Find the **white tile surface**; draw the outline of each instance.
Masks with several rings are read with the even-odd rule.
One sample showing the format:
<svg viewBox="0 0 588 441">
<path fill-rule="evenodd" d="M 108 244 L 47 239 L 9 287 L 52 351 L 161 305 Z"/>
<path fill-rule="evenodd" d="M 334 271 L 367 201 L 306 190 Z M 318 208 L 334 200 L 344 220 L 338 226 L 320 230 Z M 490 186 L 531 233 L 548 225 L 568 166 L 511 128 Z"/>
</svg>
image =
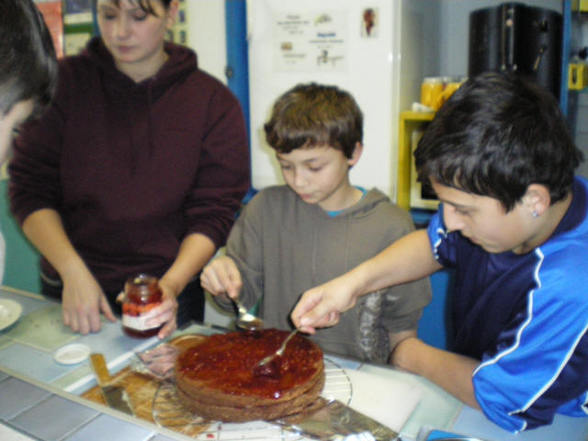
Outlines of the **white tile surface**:
<svg viewBox="0 0 588 441">
<path fill-rule="evenodd" d="M 9 421 L 11 425 L 43 440 L 59 440 L 63 438 L 68 434 L 73 433 L 85 424 L 98 416 L 99 412 L 93 409 L 80 404 L 55 395 L 54 395 L 20 414 L 15 418 Z"/>
<path fill-rule="evenodd" d="M 31 407 L 50 396 L 50 392 L 15 378 L 10 378 L 0 383 L 0 418 L 8 420 L 14 417 L 26 409 Z"/>
<path fill-rule="evenodd" d="M 4 441 L 35 441 L 34 439 L 27 436 L 1 423 L 0 424 L 0 439 Z"/>
<path fill-rule="evenodd" d="M 154 434 L 150 431 L 144 428 L 122 420 L 103 414 L 93 420 L 88 424 L 72 435 L 65 438 L 64 441 L 131 441 L 148 441 Z"/>
</svg>

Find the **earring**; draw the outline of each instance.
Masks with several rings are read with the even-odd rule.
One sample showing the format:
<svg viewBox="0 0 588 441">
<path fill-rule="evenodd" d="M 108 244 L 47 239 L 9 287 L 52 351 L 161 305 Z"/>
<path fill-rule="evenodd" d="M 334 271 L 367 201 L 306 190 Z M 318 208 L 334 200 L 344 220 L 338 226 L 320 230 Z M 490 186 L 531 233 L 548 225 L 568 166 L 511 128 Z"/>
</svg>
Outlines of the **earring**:
<svg viewBox="0 0 588 441">
<path fill-rule="evenodd" d="M 532 215 L 533 218 L 537 218 L 539 217 L 539 213 L 535 210 L 533 210 Z"/>
</svg>

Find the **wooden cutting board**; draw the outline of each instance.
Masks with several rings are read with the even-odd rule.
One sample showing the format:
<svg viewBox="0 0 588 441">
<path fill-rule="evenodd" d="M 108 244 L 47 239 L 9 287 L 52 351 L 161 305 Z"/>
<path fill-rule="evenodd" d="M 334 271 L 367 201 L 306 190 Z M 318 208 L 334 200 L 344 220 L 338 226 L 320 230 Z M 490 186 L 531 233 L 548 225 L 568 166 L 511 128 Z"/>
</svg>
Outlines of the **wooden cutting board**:
<svg viewBox="0 0 588 441">
<path fill-rule="evenodd" d="M 113 376 L 110 384 L 125 388 L 137 418 L 145 420 L 190 436 L 195 436 L 206 430 L 211 423 L 185 410 L 177 400 L 174 383 L 170 381 L 161 381 L 154 377 L 135 371 L 130 367 L 126 367 Z M 201 341 L 206 336 L 193 334 L 178 337 L 168 342 L 181 350 Z M 95 386 L 81 394 L 82 397 L 98 404 L 106 405 L 99 386 Z"/>
</svg>

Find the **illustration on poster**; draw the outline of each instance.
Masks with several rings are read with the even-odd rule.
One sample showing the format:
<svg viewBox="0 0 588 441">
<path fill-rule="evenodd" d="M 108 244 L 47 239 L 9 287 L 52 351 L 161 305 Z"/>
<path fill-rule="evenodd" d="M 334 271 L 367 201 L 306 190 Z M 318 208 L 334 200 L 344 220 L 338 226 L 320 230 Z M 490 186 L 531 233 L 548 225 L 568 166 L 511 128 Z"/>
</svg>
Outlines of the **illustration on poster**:
<svg viewBox="0 0 588 441">
<path fill-rule="evenodd" d="M 377 9 L 373 8 L 367 8 L 363 10 L 362 18 L 362 22 L 361 33 L 362 37 L 367 38 L 373 38 L 377 36 L 378 24 L 378 16 Z"/>
</svg>

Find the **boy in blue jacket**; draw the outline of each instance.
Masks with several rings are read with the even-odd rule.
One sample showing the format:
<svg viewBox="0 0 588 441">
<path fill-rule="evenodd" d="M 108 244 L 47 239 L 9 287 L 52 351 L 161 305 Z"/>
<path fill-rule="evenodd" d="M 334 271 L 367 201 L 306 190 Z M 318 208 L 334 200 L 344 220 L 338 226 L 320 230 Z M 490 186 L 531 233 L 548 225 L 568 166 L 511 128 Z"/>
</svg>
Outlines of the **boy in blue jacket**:
<svg viewBox="0 0 588 441">
<path fill-rule="evenodd" d="M 415 157 L 420 180 L 431 184 L 442 204 L 426 230 L 417 231 L 401 239 L 376 256 L 342 276 L 306 292 L 292 313 L 293 322 L 304 331 L 312 332 L 318 327 L 333 325 L 364 293 L 423 277 L 445 267 L 456 268 L 452 308 L 455 333 L 453 352 L 436 349 L 413 337 L 400 342 L 392 356 L 392 363 L 398 367 L 426 377 L 469 405 L 482 410 L 488 418 L 505 429 L 516 432 L 551 423 L 556 413 L 578 416 L 588 416 L 588 180 L 573 175 L 583 156 L 573 143 L 557 102 L 549 92 L 515 75 L 484 74 L 467 81 L 439 111 L 419 142 Z"/>
</svg>

